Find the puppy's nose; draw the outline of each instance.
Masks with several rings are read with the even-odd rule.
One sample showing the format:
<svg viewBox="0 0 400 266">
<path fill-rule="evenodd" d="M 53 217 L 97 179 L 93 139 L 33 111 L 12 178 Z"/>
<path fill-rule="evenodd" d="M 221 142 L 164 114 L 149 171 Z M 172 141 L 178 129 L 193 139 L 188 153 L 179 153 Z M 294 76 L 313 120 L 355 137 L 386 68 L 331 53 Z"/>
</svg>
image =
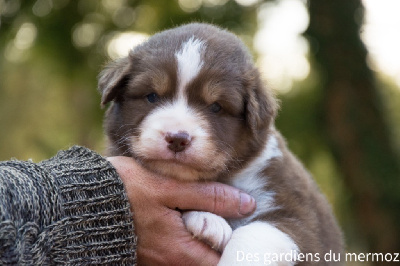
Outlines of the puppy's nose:
<svg viewBox="0 0 400 266">
<path fill-rule="evenodd" d="M 186 149 L 186 147 L 190 144 L 191 140 L 190 136 L 187 132 L 183 131 L 181 131 L 177 133 L 167 133 L 165 137 L 166 142 L 168 143 L 168 147 L 171 151 L 176 152 L 180 152 Z"/>
</svg>

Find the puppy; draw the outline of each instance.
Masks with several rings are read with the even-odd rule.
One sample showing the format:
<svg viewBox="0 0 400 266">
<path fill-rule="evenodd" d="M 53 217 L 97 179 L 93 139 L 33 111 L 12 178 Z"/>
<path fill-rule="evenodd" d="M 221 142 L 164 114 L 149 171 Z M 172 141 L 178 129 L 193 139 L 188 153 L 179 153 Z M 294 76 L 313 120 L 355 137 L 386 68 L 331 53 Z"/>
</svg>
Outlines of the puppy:
<svg viewBox="0 0 400 266">
<path fill-rule="evenodd" d="M 220 265 L 309 265 L 314 263 L 318 265 L 330 265 L 334 263 L 324 260 L 325 253 L 341 253 L 343 247 L 341 234 L 329 205 L 308 173 L 286 146 L 285 142 L 273 125 L 278 106 L 271 92 L 263 86 L 259 75 L 245 46 L 235 35 L 212 25 L 195 23 L 182 26 L 156 34 L 130 52 L 129 56 L 109 64 L 99 76 L 99 89 L 102 94 L 102 105 L 112 102 L 106 114 L 105 125 L 111 155 L 132 156 L 149 169 L 163 175 L 185 181 L 218 181 L 237 187 L 256 198 L 257 208 L 254 214 L 247 218 L 227 221 L 212 213 L 191 211 L 182 214 L 187 228 L 195 237 L 203 240 L 222 253 Z"/>
</svg>

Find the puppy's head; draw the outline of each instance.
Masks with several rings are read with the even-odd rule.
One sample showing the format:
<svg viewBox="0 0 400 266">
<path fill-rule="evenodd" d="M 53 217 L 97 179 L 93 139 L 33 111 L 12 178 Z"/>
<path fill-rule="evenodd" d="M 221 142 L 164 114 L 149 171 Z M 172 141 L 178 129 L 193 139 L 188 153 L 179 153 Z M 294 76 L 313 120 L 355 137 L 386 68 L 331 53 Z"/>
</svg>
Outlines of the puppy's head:
<svg viewBox="0 0 400 266">
<path fill-rule="evenodd" d="M 202 24 L 190 24 L 156 34 L 147 41 L 133 50 L 128 57 L 120 59 L 110 64 L 99 76 L 99 89 L 102 94 L 102 105 L 112 102 L 106 116 L 105 127 L 111 146 L 111 154 L 133 156 L 150 169 L 165 175 L 185 180 L 214 179 L 226 173 L 234 171 L 258 154 L 265 142 L 269 128 L 275 116 L 277 105 L 272 95 L 262 87 L 259 76 L 245 47 L 237 37 L 226 31 L 210 25 Z"/>
</svg>

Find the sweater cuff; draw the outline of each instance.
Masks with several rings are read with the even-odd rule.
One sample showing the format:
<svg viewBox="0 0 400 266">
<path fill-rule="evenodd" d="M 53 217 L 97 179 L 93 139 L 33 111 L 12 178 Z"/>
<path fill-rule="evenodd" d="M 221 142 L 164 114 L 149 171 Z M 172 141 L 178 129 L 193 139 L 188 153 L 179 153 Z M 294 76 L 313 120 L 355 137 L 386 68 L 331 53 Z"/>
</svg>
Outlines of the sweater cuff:
<svg viewBox="0 0 400 266">
<path fill-rule="evenodd" d="M 86 148 L 75 146 L 68 150 L 60 152 L 52 159 L 39 163 L 54 175 L 55 183 L 58 188 L 64 213 L 62 221 L 64 230 L 63 234 L 65 247 L 68 251 L 66 255 L 68 256 L 67 261 L 72 264 L 120 264 L 131 265 L 136 264 L 136 246 L 137 240 L 134 233 L 133 218 L 124 186 L 115 169 L 106 159 Z"/>
</svg>

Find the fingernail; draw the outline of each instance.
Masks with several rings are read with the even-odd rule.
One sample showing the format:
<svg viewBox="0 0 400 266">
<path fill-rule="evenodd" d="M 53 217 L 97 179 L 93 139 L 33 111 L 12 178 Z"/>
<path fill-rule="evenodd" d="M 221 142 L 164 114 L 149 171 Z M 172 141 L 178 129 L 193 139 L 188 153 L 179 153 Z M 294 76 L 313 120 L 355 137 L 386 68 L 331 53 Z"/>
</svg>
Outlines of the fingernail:
<svg viewBox="0 0 400 266">
<path fill-rule="evenodd" d="M 249 195 L 243 192 L 240 192 L 240 206 L 239 213 L 243 215 L 247 215 L 253 213 L 256 208 L 256 206 L 255 199 Z"/>
</svg>

